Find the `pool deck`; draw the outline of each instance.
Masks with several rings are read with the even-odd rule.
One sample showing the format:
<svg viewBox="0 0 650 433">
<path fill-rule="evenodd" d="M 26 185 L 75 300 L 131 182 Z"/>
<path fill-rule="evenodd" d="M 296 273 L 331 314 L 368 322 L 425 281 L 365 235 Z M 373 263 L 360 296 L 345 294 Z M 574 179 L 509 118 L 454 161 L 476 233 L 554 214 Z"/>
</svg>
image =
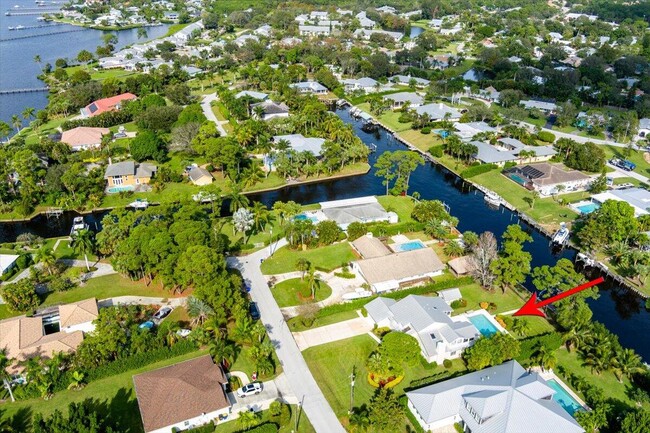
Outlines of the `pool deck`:
<svg viewBox="0 0 650 433">
<path fill-rule="evenodd" d="M 479 310 L 471 310 L 457 316 L 452 316 L 452 318 L 458 317 L 459 318 L 469 320 L 469 318 L 481 315 L 485 317 L 496 329 L 502 333 L 508 334 L 508 331 L 499 324 L 492 315 L 485 310 L 481 309 Z"/>
<path fill-rule="evenodd" d="M 543 379 L 547 380 L 555 380 L 564 391 L 568 394 L 581 405 L 584 409 L 590 410 L 589 406 L 568 386 L 564 382 L 564 381 L 555 374 L 552 369 L 544 370 L 540 367 L 532 367 L 531 370 L 537 372 Z"/>
<path fill-rule="evenodd" d="M 580 214 L 586 214 L 578 207 L 589 205 L 595 205 L 595 203 L 590 200 L 584 200 L 578 202 L 569 204 L 569 208 L 579 213 Z"/>
</svg>

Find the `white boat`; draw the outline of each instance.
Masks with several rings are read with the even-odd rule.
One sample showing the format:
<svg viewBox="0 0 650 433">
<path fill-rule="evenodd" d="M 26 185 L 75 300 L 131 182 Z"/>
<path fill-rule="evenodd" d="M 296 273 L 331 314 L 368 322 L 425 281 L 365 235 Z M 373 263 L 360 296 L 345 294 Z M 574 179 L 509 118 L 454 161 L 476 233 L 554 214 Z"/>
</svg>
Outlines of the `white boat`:
<svg viewBox="0 0 650 433">
<path fill-rule="evenodd" d="M 488 190 L 486 190 L 484 196 L 484 200 L 489 203 L 497 206 L 501 204 L 503 200 L 498 194 L 492 191 Z"/>
<path fill-rule="evenodd" d="M 586 268 L 587 267 L 594 267 L 596 263 L 594 259 L 583 253 L 578 253 L 576 257 L 576 261 L 584 262 L 583 263 Z"/>
<path fill-rule="evenodd" d="M 15 30 L 21 30 L 25 28 L 25 26 L 21 25 L 19 25 L 15 27 Z"/>
<path fill-rule="evenodd" d="M 15 27 L 11 26 L 10 27 L 9 25 L 8 30 L 15 30 Z"/>
<path fill-rule="evenodd" d="M 568 241 L 570 233 L 569 229 L 567 228 L 565 223 L 561 223 L 561 226 L 559 230 L 553 235 L 552 239 L 552 243 L 560 245 L 564 245 Z"/>
<path fill-rule="evenodd" d="M 87 230 L 89 228 L 87 224 L 85 222 L 83 218 L 84 217 L 78 216 L 80 217 L 76 217 L 73 219 L 73 223 L 70 234 L 72 236 L 83 230 Z"/>
<path fill-rule="evenodd" d="M 342 299 L 345 300 L 352 300 L 370 297 L 374 293 L 370 291 L 362 288 L 357 288 L 354 292 L 346 293 L 342 295 Z"/>
<path fill-rule="evenodd" d="M 133 208 L 136 209 L 146 209 L 149 205 L 148 200 L 146 199 L 137 199 L 133 202 L 131 202 L 128 206 Z"/>
</svg>

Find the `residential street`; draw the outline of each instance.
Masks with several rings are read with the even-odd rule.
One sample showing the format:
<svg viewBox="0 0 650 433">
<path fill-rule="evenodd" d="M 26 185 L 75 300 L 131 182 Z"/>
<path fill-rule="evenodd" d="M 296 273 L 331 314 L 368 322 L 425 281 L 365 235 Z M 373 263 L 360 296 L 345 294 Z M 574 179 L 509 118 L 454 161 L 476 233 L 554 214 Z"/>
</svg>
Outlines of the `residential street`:
<svg viewBox="0 0 650 433">
<path fill-rule="evenodd" d="M 218 130 L 221 136 L 227 136 L 227 133 L 223 127 L 223 123 L 228 123 L 226 122 L 222 122 L 217 119 L 213 111 L 212 112 L 211 102 L 218 100 L 216 93 L 214 93 L 205 96 L 202 101 L 201 105 L 203 112 L 207 119 L 215 123 Z"/>
<path fill-rule="evenodd" d="M 250 293 L 252 298 L 257 304 L 261 314 L 261 319 L 268 331 L 269 336 L 276 348 L 276 352 L 285 373 L 289 386 L 294 394 L 302 404 L 304 410 L 316 432 L 321 433 L 341 433 L 345 432 L 339 421 L 310 372 L 273 296 L 260 269 L 261 260 L 269 256 L 271 246 L 274 250 L 287 244 L 284 239 L 269 247 L 247 256 L 228 258 L 228 265 L 239 270 L 252 289 Z"/>
</svg>

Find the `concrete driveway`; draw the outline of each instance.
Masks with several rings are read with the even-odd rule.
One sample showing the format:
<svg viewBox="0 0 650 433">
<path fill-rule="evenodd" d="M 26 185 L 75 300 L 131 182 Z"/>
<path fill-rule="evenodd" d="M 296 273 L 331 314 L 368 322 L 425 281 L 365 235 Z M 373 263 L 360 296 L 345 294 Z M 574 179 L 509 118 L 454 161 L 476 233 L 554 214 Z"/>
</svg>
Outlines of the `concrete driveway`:
<svg viewBox="0 0 650 433">
<path fill-rule="evenodd" d="M 365 334 L 372 331 L 374 325 L 371 319 L 366 317 L 360 317 L 316 328 L 301 332 L 295 332 L 293 335 L 300 350 L 302 351 L 310 347 L 329 343 Z"/>
</svg>

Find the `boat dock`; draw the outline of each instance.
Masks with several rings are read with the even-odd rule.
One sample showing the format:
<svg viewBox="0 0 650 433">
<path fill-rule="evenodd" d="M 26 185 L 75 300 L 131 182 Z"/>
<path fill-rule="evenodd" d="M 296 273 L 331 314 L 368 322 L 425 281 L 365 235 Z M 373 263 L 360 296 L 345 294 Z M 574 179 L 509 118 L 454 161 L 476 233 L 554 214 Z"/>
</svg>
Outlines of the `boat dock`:
<svg viewBox="0 0 650 433">
<path fill-rule="evenodd" d="M 63 215 L 63 209 L 61 208 L 48 208 L 45 212 L 47 218 L 54 217 L 58 218 Z"/>
<path fill-rule="evenodd" d="M 49 91 L 49 87 L 40 87 L 38 88 L 28 88 L 18 89 L 0 90 L 0 95 L 7 94 L 27 93 L 40 92 L 44 92 Z"/>
<path fill-rule="evenodd" d="M 0 39 L 0 42 L 4 42 L 22 39 L 42 37 L 54 35 L 70 33 L 87 31 L 87 28 L 76 28 L 78 29 L 63 30 L 37 34 L 31 35 L 25 35 L 8 38 Z"/>
</svg>

